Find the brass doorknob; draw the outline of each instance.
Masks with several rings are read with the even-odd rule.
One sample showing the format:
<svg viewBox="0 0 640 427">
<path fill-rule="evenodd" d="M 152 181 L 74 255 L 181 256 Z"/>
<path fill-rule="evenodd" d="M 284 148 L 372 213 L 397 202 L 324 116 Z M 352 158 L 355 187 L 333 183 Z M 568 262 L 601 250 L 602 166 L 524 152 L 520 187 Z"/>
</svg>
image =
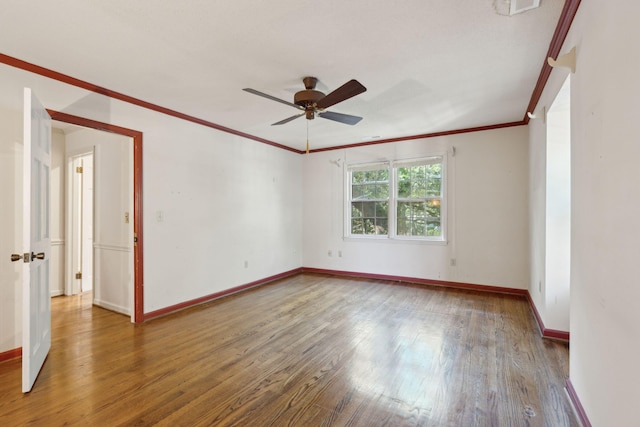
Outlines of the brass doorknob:
<svg viewBox="0 0 640 427">
<path fill-rule="evenodd" d="M 45 254 L 46 253 L 42 252 L 35 254 L 37 253 L 32 252 L 31 254 L 31 258 L 32 262 L 34 259 L 41 259 L 41 260 L 45 258 Z"/>
<path fill-rule="evenodd" d="M 23 256 L 19 254 L 11 254 L 11 261 L 13 262 L 18 261 L 23 259 Z"/>
</svg>

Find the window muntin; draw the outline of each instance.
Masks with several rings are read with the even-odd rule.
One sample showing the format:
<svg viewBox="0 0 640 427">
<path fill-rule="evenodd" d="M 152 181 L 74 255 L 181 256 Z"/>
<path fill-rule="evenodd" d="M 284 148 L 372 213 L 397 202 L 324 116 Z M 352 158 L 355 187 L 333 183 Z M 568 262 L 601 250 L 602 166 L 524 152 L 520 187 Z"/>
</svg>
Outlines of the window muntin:
<svg viewBox="0 0 640 427">
<path fill-rule="evenodd" d="M 348 168 L 348 182 L 349 202 L 345 231 L 347 236 L 358 237 L 383 237 L 403 239 L 444 241 L 444 179 L 445 173 L 444 156 L 434 156 L 428 158 L 363 165 L 353 165 Z"/>
</svg>

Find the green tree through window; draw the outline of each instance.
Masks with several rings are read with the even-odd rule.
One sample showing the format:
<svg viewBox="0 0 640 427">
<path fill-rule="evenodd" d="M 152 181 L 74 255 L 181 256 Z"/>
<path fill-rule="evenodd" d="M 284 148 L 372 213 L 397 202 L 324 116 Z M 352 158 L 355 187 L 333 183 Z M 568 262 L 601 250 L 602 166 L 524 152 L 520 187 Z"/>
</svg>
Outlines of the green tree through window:
<svg viewBox="0 0 640 427">
<path fill-rule="evenodd" d="M 353 236 L 384 235 L 391 237 L 432 240 L 442 240 L 444 236 L 442 216 L 444 203 L 443 187 L 444 165 L 442 155 L 423 159 L 364 165 L 354 165 L 349 167 L 349 192 L 348 233 Z"/>
<path fill-rule="evenodd" d="M 401 236 L 441 236 L 441 229 L 442 163 L 397 167 L 397 234 Z"/>
<path fill-rule="evenodd" d="M 389 169 L 375 169 L 377 170 L 356 171 L 352 172 L 351 199 L 351 234 L 361 235 L 374 234 L 388 234 L 388 211 L 389 189 Z"/>
</svg>

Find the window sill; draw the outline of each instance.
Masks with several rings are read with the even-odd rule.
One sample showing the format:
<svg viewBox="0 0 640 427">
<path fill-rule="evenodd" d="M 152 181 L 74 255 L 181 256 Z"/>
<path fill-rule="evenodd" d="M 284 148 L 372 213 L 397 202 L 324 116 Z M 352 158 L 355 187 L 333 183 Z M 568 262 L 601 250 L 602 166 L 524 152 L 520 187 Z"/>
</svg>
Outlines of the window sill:
<svg viewBox="0 0 640 427">
<path fill-rule="evenodd" d="M 439 246 L 444 246 L 448 245 L 448 241 L 444 239 L 442 240 L 427 240 L 411 238 L 405 238 L 397 237 L 393 238 L 386 236 L 377 236 L 373 235 L 371 236 L 347 236 L 343 237 L 343 242 L 371 243 L 379 243 L 402 244 L 434 245 Z"/>
</svg>

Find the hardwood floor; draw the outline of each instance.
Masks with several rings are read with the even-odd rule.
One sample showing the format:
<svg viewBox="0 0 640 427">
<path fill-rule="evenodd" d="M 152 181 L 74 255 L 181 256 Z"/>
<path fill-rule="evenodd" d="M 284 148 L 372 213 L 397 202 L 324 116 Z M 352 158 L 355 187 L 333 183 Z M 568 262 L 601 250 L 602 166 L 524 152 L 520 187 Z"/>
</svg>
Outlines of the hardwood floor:
<svg viewBox="0 0 640 427">
<path fill-rule="evenodd" d="M 53 347 L 31 394 L 20 393 L 20 360 L 0 363 L 0 426 L 54 425 L 317 426 L 579 426 L 563 388 L 568 372 L 568 344 L 541 339 L 525 298 L 371 280 L 346 279 L 307 273 L 138 325 L 131 324 L 128 318 L 90 305 L 87 296 L 53 298 Z"/>
</svg>

